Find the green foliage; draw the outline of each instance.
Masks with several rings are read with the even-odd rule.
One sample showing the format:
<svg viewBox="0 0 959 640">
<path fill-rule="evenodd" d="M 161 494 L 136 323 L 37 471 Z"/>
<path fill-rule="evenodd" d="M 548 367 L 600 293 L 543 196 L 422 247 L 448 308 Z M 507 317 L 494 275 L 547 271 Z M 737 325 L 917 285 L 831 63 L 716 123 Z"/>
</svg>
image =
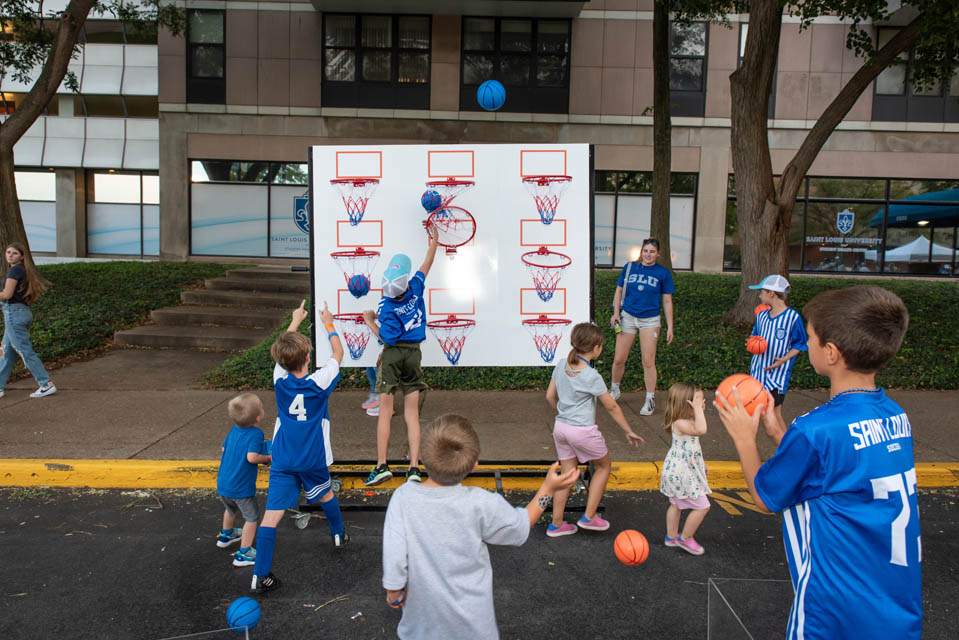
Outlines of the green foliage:
<svg viewBox="0 0 959 640">
<path fill-rule="evenodd" d="M 105 262 L 101 263 L 75 263 L 39 266 L 40 273 L 53 283 L 53 287 L 41 296 L 32 306 L 34 321 L 31 331 L 31 340 L 39 357 L 46 362 L 75 355 L 87 350 L 99 348 L 112 338 L 115 331 L 142 324 L 152 309 L 178 303 L 181 290 L 202 279 L 221 276 L 229 267 L 219 264 L 163 262 Z"/>
<path fill-rule="evenodd" d="M 660 389 L 680 380 L 714 389 L 725 376 L 738 372 L 748 372 L 750 357 L 743 346 L 751 328 L 724 325 L 721 315 L 738 299 L 739 276 L 675 273 L 675 340 L 669 347 L 661 335 L 657 358 Z M 879 375 L 880 384 L 895 388 L 959 389 L 959 352 L 954 347 L 959 337 L 959 283 L 935 281 L 869 280 L 898 294 L 910 310 L 912 320 L 900 353 Z M 547 386 L 553 366 L 534 367 L 433 367 L 424 369 L 427 382 L 435 389 L 542 390 Z M 210 374 L 206 381 L 213 386 L 241 388 L 271 388 L 273 363 L 268 350 L 279 331 L 264 342 L 229 361 Z M 608 327 L 618 271 L 595 271 L 596 322 L 607 331 L 606 347 L 595 365 L 608 382 L 614 353 L 615 335 Z M 797 276 L 791 276 L 794 293 L 788 304 L 798 310 L 816 294 L 825 290 L 862 284 L 864 280 Z M 805 354 L 800 354 L 791 377 L 791 388 L 822 388 L 828 382 L 813 371 Z M 641 389 L 644 380 L 638 344 L 633 345 L 623 382 L 624 389 Z M 343 367 L 340 387 L 366 388 L 367 380 L 363 368 Z"/>
</svg>

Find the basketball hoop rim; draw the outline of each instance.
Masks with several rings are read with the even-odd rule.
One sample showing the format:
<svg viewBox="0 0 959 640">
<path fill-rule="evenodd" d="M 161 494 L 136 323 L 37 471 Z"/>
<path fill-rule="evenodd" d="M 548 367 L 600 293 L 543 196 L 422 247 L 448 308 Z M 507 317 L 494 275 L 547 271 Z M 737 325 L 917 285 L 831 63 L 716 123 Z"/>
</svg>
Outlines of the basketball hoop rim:
<svg viewBox="0 0 959 640">
<path fill-rule="evenodd" d="M 469 237 L 457 244 L 447 244 L 439 240 L 438 244 L 446 248 L 456 248 L 467 244 L 473 239 L 476 233 L 476 221 L 472 214 L 464 208 L 454 205 L 446 205 L 440 207 L 429 214 L 425 222 L 425 225 L 428 236 L 432 237 L 430 234 L 430 227 L 435 225 L 432 218 L 441 211 L 454 210 L 462 212 L 472 224 L 472 231 Z"/>
<path fill-rule="evenodd" d="M 354 313 L 350 313 L 348 314 L 337 314 L 333 316 L 335 321 L 346 322 L 353 322 L 357 324 L 361 324 L 361 323 L 365 325 L 365 321 L 362 314 Z"/>
<path fill-rule="evenodd" d="M 429 321 L 427 323 L 427 328 L 464 328 L 471 327 L 476 325 L 476 321 L 469 318 L 461 318 L 451 315 L 444 319 Z"/>
<path fill-rule="evenodd" d="M 361 247 L 358 247 L 354 250 L 341 251 L 333 252 L 329 255 L 333 258 L 350 257 L 366 257 L 381 256 L 379 252 L 367 250 Z"/>
<path fill-rule="evenodd" d="M 539 268 L 553 269 L 564 268 L 570 266 L 572 261 L 571 257 L 560 252 L 552 251 L 545 247 L 541 247 L 540 249 L 522 254 L 521 261 L 528 266 Z M 526 258 L 529 256 L 535 256 L 539 255 L 544 256 L 550 254 L 560 256 L 566 260 L 565 264 L 551 265 L 537 264 Z"/>
<path fill-rule="evenodd" d="M 572 182 L 572 176 L 564 175 L 532 175 L 530 176 L 525 176 L 521 179 L 524 183 L 540 185 L 546 185 L 558 182 Z"/>
<path fill-rule="evenodd" d="M 379 184 L 380 180 L 376 178 L 339 178 L 335 179 L 330 179 L 330 185 L 339 185 L 352 184 L 357 187 L 366 185 L 367 184 Z"/>
<path fill-rule="evenodd" d="M 465 180 L 454 178 L 448 178 L 443 180 L 434 180 L 425 182 L 425 186 L 429 187 L 446 186 L 475 186 L 475 181 L 469 180 Z"/>
<path fill-rule="evenodd" d="M 542 315 L 536 318 L 524 319 L 521 324 L 528 325 L 540 325 L 544 326 L 561 325 L 569 325 L 573 321 L 563 318 L 555 318 Z"/>
</svg>

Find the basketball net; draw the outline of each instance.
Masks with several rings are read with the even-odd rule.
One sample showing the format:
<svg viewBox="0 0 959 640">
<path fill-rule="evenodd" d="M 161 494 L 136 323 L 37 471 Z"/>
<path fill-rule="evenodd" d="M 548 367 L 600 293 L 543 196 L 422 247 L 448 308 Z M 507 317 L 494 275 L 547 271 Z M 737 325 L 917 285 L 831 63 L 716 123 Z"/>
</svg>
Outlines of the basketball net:
<svg viewBox="0 0 959 640">
<path fill-rule="evenodd" d="M 369 251 L 358 248 L 351 252 L 333 252 L 331 257 L 343 272 L 347 287 L 351 294 L 357 298 L 367 295 L 368 291 L 361 293 L 355 290 L 350 282 L 355 275 L 361 275 L 365 276 L 369 287 L 371 287 L 371 274 L 380 254 L 374 251 Z"/>
<path fill-rule="evenodd" d="M 361 314 L 344 314 L 334 316 L 334 321 L 340 334 L 342 335 L 347 346 L 351 359 L 355 360 L 359 360 L 362 356 L 368 344 L 371 334 L 370 330 Z"/>
<path fill-rule="evenodd" d="M 545 247 L 541 247 L 540 249 L 523 255 L 522 259 L 532 277 L 538 296 L 542 301 L 547 302 L 553 297 L 558 284 L 571 262 L 570 258 L 563 254 L 551 251 Z"/>
<path fill-rule="evenodd" d="M 542 315 L 534 320 L 524 320 L 523 323 L 530 334 L 544 362 L 551 363 L 555 357 L 555 353 L 565 328 L 571 321 L 563 319 L 553 319 Z"/>
<path fill-rule="evenodd" d="M 448 205 L 461 193 L 473 187 L 475 183 L 471 181 L 461 180 L 457 180 L 452 178 L 442 181 L 436 181 L 426 182 L 427 188 L 437 192 L 441 198 L 440 206 L 436 209 L 442 208 Z"/>
<path fill-rule="evenodd" d="M 523 178 L 524 185 L 533 197 L 542 222 L 548 225 L 553 221 L 560 200 L 571 182 L 572 178 L 568 176 L 531 176 Z"/>
<path fill-rule="evenodd" d="M 460 207 L 448 206 L 435 210 L 428 219 L 427 230 L 430 235 L 434 233 L 438 234 L 438 243 L 444 246 L 448 256 L 453 257 L 457 251 L 457 247 L 464 245 L 472 239 L 475 234 L 476 228 L 475 220 L 470 213 Z"/>
<path fill-rule="evenodd" d="M 428 323 L 429 330 L 437 340 L 447 359 L 453 365 L 458 365 L 466 339 L 475 326 L 475 321 L 467 319 L 460 319 L 450 315 L 447 319 Z"/>
<path fill-rule="evenodd" d="M 330 180 L 331 184 L 339 193 L 343 201 L 352 226 L 356 226 L 362 220 L 368 202 L 379 183 L 377 179 L 363 178 L 365 179 L 344 179 Z"/>
</svg>

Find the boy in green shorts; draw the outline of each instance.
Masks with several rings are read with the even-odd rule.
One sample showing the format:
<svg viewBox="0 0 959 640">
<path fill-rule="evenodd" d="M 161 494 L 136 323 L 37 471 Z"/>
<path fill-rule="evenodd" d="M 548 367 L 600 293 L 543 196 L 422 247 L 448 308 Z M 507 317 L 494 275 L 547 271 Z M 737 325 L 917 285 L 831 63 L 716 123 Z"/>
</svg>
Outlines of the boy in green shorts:
<svg viewBox="0 0 959 640">
<path fill-rule="evenodd" d="M 419 411 L 420 392 L 428 388 L 423 380 L 420 345 L 426 338 L 425 279 L 431 268 L 436 254 L 438 234 L 434 233 L 423 263 L 417 272 L 410 277 L 411 259 L 404 254 L 398 254 L 390 260 L 382 278 L 383 295 L 376 311 L 368 310 L 362 315 L 372 332 L 384 345 L 375 388 L 380 400 L 377 428 L 377 462 L 365 482 L 366 486 L 377 486 L 393 477 L 386 461 L 394 399 L 392 394 L 398 388 L 404 392 L 404 415 L 407 426 L 410 455 L 410 465 L 406 475 L 407 481 L 421 482 L 418 464 L 420 434 Z"/>
</svg>

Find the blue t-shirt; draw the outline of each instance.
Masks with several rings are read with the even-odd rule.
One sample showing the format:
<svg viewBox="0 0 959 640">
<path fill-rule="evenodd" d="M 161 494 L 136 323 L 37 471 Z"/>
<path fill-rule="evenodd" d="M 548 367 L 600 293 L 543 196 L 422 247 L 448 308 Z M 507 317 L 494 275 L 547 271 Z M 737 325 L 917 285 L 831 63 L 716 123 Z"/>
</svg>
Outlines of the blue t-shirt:
<svg viewBox="0 0 959 640">
<path fill-rule="evenodd" d="M 624 266 L 617 281 L 617 285 L 623 288 L 622 310 L 637 318 L 649 318 L 658 316 L 660 312 L 661 294 L 673 294 L 675 290 L 671 272 L 661 265 L 646 266 L 637 261 Z M 629 274 L 627 279 L 627 270 Z"/>
<path fill-rule="evenodd" d="M 395 346 L 397 342 L 407 342 L 416 343 L 423 342 L 426 337 L 426 313 L 424 296 L 425 280 L 425 274 L 418 270 L 409 281 L 407 290 L 400 301 L 386 296 L 382 297 L 378 307 L 379 335 L 381 341 L 387 345 Z"/>
<path fill-rule="evenodd" d="M 766 340 L 767 348 L 764 353 L 751 356 L 750 375 L 761 382 L 767 390 L 777 390 L 784 394 L 787 390 L 792 369 L 798 356 L 789 359 L 786 363 L 768 371 L 763 370 L 777 358 L 784 356 L 789 350 L 807 351 L 807 338 L 800 314 L 788 306 L 784 311 L 774 318 L 770 316 L 770 310 L 764 310 L 756 316 L 752 334 L 761 336 Z"/>
<path fill-rule="evenodd" d="M 330 427 L 328 399 L 339 380 L 339 364 L 331 357 L 323 367 L 302 378 L 297 378 L 277 364 L 274 369 L 274 388 L 278 411 L 277 424 L 274 434 L 272 448 L 272 469 L 282 471 L 306 471 L 328 467 L 333 461 L 330 443 Z"/>
<path fill-rule="evenodd" d="M 761 466 L 754 482 L 758 495 L 772 512 L 782 512 L 785 549 L 795 593 L 787 634 L 788 639 L 888 638 L 919 639 L 922 627 L 921 546 L 912 435 L 909 421 L 902 407 L 880 392 L 843 394 L 795 420 L 785 434 L 774 455 Z"/>
<path fill-rule="evenodd" d="M 217 476 L 217 493 L 222 496 L 230 498 L 243 498 L 255 496 L 256 491 L 257 465 L 247 461 L 247 452 L 260 453 L 264 440 L 264 433 L 257 427 L 241 427 L 234 425 L 222 444 L 223 450 Z"/>
</svg>

